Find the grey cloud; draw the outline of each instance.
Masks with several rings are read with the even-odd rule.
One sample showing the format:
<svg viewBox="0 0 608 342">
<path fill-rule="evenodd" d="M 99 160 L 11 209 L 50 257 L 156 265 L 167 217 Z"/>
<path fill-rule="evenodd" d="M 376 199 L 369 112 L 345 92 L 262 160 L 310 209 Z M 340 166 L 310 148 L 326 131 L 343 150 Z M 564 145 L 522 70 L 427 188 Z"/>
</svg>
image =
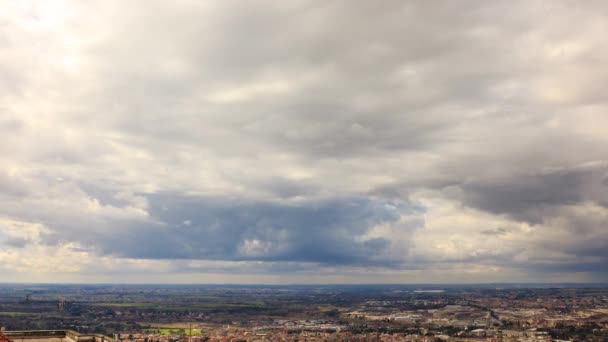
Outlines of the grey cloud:
<svg viewBox="0 0 608 342">
<path fill-rule="evenodd" d="M 17 237 L 13 237 L 15 238 L 10 238 L 3 241 L 2 242 L 3 244 L 11 247 L 20 248 L 24 248 L 29 242 L 29 240 L 25 238 Z"/>
<path fill-rule="evenodd" d="M 4 196 L 10 196 L 15 197 L 26 196 L 31 195 L 30 191 L 27 185 L 27 181 L 21 177 L 7 174 L 7 173 L 0 171 L 0 190 Z"/>
<path fill-rule="evenodd" d="M 251 184 L 254 186 L 260 186 L 265 189 L 269 191 L 270 193 L 275 194 L 281 198 L 287 199 L 296 197 L 309 196 L 313 195 L 317 193 L 321 190 L 318 185 L 309 182 L 303 181 L 295 181 L 287 179 L 282 178 L 278 178 L 270 181 L 264 181 L 260 184 Z"/>
<path fill-rule="evenodd" d="M 486 235 L 503 235 L 508 233 L 509 231 L 510 230 L 501 227 L 497 227 L 499 228 L 484 230 L 479 233 Z"/>
<path fill-rule="evenodd" d="M 345 1 L 322 5 L 300 3 L 278 6 L 269 6 L 235 4 L 213 7 L 208 22 L 184 9 L 152 4 L 139 16 L 120 15 L 114 22 L 117 36 L 127 29 L 131 34 L 122 39 L 102 41 L 95 56 L 108 77 L 100 78 L 102 106 L 130 114 L 113 117 L 111 123 L 130 136 L 200 143 L 226 153 L 245 150 L 274 150 L 274 146 L 315 159 L 319 157 L 354 157 L 382 152 L 425 149 L 450 142 L 449 130 L 470 115 L 466 112 L 496 99 L 487 90 L 501 84 L 517 64 L 495 51 L 495 41 L 507 42 L 526 33 L 526 25 L 500 26 L 496 22 L 509 24 L 512 19 L 496 15 L 497 5 L 448 6 L 441 9 L 422 4 L 353 5 Z M 294 89 L 277 95 L 257 95 L 247 100 L 218 105 L 199 99 L 224 87 L 270 82 L 278 80 L 294 84 Z M 177 63 L 187 71 L 165 71 L 165 63 Z M 237 113 L 235 117 L 216 121 L 222 112 Z M 492 33 L 487 36 L 471 34 L 476 29 Z M 176 44 L 175 41 L 189 41 L 195 44 Z M 173 120 L 176 111 L 184 120 Z M 156 11 L 164 11 L 165 16 L 155 16 Z M 248 142 L 246 148 L 237 139 Z M 174 27 L 170 34 L 164 29 Z M 137 51 L 137 57 L 128 51 Z"/>
<path fill-rule="evenodd" d="M 541 223 L 547 214 L 554 215 L 554 211 L 546 210 L 555 207 L 573 205 L 586 201 L 590 201 L 606 207 L 608 203 L 608 193 L 602 183 L 603 177 L 608 168 L 603 164 L 545 171 L 531 174 L 516 174 L 507 178 L 471 181 L 463 184 L 463 201 L 466 205 L 498 214 L 507 214 L 516 219 L 535 224 Z"/>
<path fill-rule="evenodd" d="M 599 279 L 600 275 L 605 280 L 608 273 L 606 269 L 606 259 L 594 262 L 581 262 L 559 263 L 552 263 L 538 264 L 532 263 L 519 266 L 530 271 L 531 273 L 538 272 L 541 274 L 547 274 L 553 272 L 590 272 L 593 274 Z"/>
<path fill-rule="evenodd" d="M 608 262 L 608 236 L 604 233 L 608 222 L 608 191 L 602 183 L 608 168 L 604 162 L 596 162 L 575 167 L 552 169 L 536 173 L 515 175 L 497 180 L 471 181 L 462 186 L 462 200 L 465 205 L 485 211 L 506 216 L 515 220 L 533 225 L 533 230 L 523 235 L 520 245 L 523 249 L 501 257 L 499 263 L 532 271 L 553 272 L 580 272 L 605 273 L 603 265 Z M 508 231 L 498 229 L 482 231 L 482 234 L 493 236 L 504 234 Z M 516 253 L 532 254 L 524 265 L 516 259 Z"/>
<path fill-rule="evenodd" d="M 606 225 L 608 225 L 608 210 L 604 209 L 600 210 L 597 207 L 592 209 L 584 210 L 573 208 L 562 209 L 549 219 L 549 224 L 546 230 L 547 236 L 542 240 L 537 242 L 538 245 L 549 250 L 554 249 L 559 251 L 576 257 L 581 265 L 585 263 L 586 258 L 608 262 L 608 237 L 606 233 Z"/>
</svg>

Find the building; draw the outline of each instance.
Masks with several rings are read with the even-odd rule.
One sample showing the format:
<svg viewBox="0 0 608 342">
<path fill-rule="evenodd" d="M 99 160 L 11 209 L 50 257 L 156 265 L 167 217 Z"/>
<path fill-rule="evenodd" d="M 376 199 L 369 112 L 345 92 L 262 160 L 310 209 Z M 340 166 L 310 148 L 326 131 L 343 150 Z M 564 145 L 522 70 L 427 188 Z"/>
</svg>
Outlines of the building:
<svg viewBox="0 0 608 342">
<path fill-rule="evenodd" d="M 115 342 L 114 339 L 103 335 L 95 334 L 81 334 L 77 332 L 69 330 L 50 330 L 6 331 L 0 328 L 0 342 Z"/>
</svg>

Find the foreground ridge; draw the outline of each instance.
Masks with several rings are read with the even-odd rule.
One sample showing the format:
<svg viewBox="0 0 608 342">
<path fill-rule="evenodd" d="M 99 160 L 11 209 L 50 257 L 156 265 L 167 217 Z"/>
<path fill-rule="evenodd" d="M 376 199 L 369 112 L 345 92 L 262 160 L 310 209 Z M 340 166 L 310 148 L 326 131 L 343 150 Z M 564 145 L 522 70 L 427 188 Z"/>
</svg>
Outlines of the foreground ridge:
<svg viewBox="0 0 608 342">
<path fill-rule="evenodd" d="M 34 330 L 12 331 L 5 331 L 3 329 L 0 333 L 0 342 L 81 342 L 113 342 L 117 340 L 100 334 L 82 334 L 72 330 Z"/>
</svg>

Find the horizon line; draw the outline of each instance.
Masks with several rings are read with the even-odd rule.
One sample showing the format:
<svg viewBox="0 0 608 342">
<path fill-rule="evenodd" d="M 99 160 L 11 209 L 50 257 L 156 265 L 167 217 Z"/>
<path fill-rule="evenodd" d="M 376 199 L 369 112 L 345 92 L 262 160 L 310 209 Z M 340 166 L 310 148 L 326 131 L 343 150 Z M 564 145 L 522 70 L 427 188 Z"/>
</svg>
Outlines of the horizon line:
<svg viewBox="0 0 608 342">
<path fill-rule="evenodd" d="M 4 282 L 0 281 L 0 286 L 5 285 L 134 285 L 157 286 L 275 286 L 366 286 L 464 286 L 487 285 L 579 285 L 603 285 L 608 286 L 608 282 L 485 282 L 463 283 L 149 283 L 127 282 L 123 283 L 119 282 Z"/>
</svg>

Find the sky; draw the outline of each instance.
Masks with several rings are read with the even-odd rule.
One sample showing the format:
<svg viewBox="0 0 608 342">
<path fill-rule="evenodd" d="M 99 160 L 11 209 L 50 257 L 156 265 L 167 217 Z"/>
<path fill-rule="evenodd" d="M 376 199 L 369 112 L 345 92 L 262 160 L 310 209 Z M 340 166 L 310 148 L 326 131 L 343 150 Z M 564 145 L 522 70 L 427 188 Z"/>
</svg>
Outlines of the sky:
<svg viewBox="0 0 608 342">
<path fill-rule="evenodd" d="M 0 276 L 1 282 L 142 283 L 475 283 L 498 282 L 608 282 L 608 41 L 608 4 L 604 1 L 349 1 L 343 0 L 223 1 L 6 1 L 0 2 Z"/>
</svg>

